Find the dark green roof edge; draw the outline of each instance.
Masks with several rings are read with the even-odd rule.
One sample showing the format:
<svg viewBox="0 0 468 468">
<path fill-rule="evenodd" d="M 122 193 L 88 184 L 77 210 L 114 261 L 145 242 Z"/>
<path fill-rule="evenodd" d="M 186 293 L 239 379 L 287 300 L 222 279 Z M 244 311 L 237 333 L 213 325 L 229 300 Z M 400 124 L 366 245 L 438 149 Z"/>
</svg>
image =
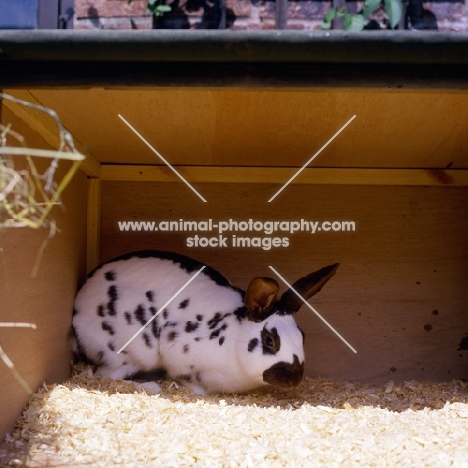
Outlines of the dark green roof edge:
<svg viewBox="0 0 468 468">
<path fill-rule="evenodd" d="M 287 62 L 343 64 L 357 63 L 370 64 L 433 64 L 468 65 L 468 35 L 459 33 L 396 31 L 369 31 L 354 33 L 339 31 L 322 32 L 296 31 L 183 31 L 160 30 L 140 31 L 108 31 L 0 30 L 0 62 L 11 61 L 76 61 L 87 62 L 102 61 L 125 62 L 226 62 L 246 63 L 261 62 L 278 63 Z"/>
<path fill-rule="evenodd" d="M 340 31 L 179 31 L 161 30 L 139 31 L 58 31 L 53 30 L 13 31 L 0 30 L 0 87 L 82 87 L 97 86 L 120 87 L 170 86 L 253 87 L 347 87 L 468 89 L 468 34 L 432 32 L 387 31 L 351 33 Z"/>
</svg>

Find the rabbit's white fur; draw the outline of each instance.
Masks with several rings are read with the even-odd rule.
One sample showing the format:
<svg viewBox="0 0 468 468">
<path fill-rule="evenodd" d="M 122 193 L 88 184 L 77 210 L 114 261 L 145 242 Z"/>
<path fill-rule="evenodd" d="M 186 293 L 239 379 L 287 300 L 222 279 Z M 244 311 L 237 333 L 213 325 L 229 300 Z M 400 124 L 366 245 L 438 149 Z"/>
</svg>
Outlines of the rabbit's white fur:
<svg viewBox="0 0 468 468">
<path fill-rule="evenodd" d="M 208 268 L 200 274 L 162 310 L 159 310 L 203 265 L 185 257 L 163 252 L 151 251 L 133 253 L 104 264 L 93 272 L 76 296 L 72 330 L 75 352 L 83 354 L 98 366 L 97 374 L 117 379 L 129 377 L 136 373 L 163 369 L 172 378 L 190 387 L 198 394 L 216 391 L 229 392 L 244 392 L 268 383 L 287 388 L 296 385 L 302 378 L 304 360 L 303 337 L 291 314 L 279 314 L 274 310 L 262 321 L 252 321 L 248 316 L 244 302 L 244 292 L 232 286 L 217 272 Z M 147 323 L 146 327 L 119 353 L 117 352 Z"/>
</svg>

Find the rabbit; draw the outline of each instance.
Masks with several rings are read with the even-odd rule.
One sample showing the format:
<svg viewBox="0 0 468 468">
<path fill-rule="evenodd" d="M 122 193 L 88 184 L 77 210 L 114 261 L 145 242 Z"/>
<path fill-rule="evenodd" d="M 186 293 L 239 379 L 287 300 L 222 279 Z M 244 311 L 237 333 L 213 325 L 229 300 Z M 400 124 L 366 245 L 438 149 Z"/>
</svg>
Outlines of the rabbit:
<svg viewBox="0 0 468 468">
<path fill-rule="evenodd" d="M 203 267 L 202 263 L 180 254 L 152 250 L 129 253 L 102 264 L 91 272 L 75 298 L 71 333 L 74 355 L 85 359 L 97 366 L 96 374 L 105 377 L 121 379 L 162 370 L 171 378 L 200 395 L 217 392 L 244 393 L 264 385 L 269 385 L 288 390 L 301 382 L 304 372 L 304 335 L 297 325 L 293 317 L 304 302 L 290 288 L 277 300 L 278 284 L 273 278 L 253 278 L 245 292 L 234 286 L 218 272 L 208 266 L 161 311 L 162 306 Z M 293 288 L 306 300 L 318 292 L 334 274 L 339 264 L 333 264 L 294 282 Z M 139 334 L 126 344 L 140 330 Z"/>
</svg>

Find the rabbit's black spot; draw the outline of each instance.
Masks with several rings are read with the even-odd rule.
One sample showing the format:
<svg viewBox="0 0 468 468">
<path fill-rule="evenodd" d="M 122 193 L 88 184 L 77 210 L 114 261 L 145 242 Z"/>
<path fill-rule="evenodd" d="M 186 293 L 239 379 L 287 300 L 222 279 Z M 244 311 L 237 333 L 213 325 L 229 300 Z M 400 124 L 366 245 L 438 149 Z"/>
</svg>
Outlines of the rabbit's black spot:
<svg viewBox="0 0 468 468">
<path fill-rule="evenodd" d="M 146 312 L 142 304 L 138 305 L 135 311 L 134 310 L 134 315 L 136 320 L 143 325 L 145 325 L 147 322 L 145 315 L 146 315 L 145 312 Z"/>
<path fill-rule="evenodd" d="M 124 316 L 128 325 L 132 324 L 132 318 L 131 314 L 127 311 L 125 313 L 124 311 Z"/>
<path fill-rule="evenodd" d="M 168 341 L 174 341 L 178 335 L 178 333 L 174 331 L 170 332 L 167 336 Z"/>
<path fill-rule="evenodd" d="M 261 333 L 262 345 L 263 350 L 263 354 L 269 354 L 274 355 L 280 350 L 281 342 L 279 335 L 276 328 L 269 330 L 265 327 L 264 327 Z"/>
<path fill-rule="evenodd" d="M 158 325 L 158 317 L 157 317 L 152 321 L 151 326 L 151 330 L 154 337 L 159 341 L 161 329 L 160 328 Z"/>
<path fill-rule="evenodd" d="M 116 275 L 114 271 L 110 270 L 105 273 L 104 276 L 107 281 L 114 281 L 116 279 Z"/>
<path fill-rule="evenodd" d="M 188 353 L 189 351 L 189 345 L 187 344 L 185 345 L 184 345 L 183 349 L 183 353 Z"/>
<path fill-rule="evenodd" d="M 185 332 L 188 333 L 190 333 L 194 331 L 199 327 L 199 323 L 198 322 L 194 322 L 188 321 L 186 324 L 185 328 Z"/>
<path fill-rule="evenodd" d="M 107 346 L 108 346 L 108 347 L 111 351 L 115 351 L 115 347 L 113 343 L 111 342 L 109 342 Z"/>
<path fill-rule="evenodd" d="M 248 346 L 248 351 L 251 352 L 256 348 L 259 342 L 260 341 L 256 338 L 254 338 L 250 340 Z"/>
<path fill-rule="evenodd" d="M 198 342 L 204 339 L 201 337 L 196 337 L 194 340 Z"/>
<path fill-rule="evenodd" d="M 123 350 L 119 352 L 121 353 L 119 354 L 128 354 L 128 351 L 124 350 Z"/>
<path fill-rule="evenodd" d="M 164 313 L 162 314 L 164 319 L 167 319 L 168 315 L 168 311 L 166 309 L 162 312 Z"/>
<path fill-rule="evenodd" d="M 222 321 L 227 317 L 231 315 L 231 313 L 227 313 L 223 315 L 219 312 L 216 312 L 212 319 L 211 318 L 208 322 L 208 325 L 209 329 L 213 329 L 217 327 L 221 321 Z"/>
<path fill-rule="evenodd" d="M 106 321 L 101 322 L 102 330 L 107 331 L 110 335 L 114 335 L 115 333 L 113 327 Z"/>
<path fill-rule="evenodd" d="M 221 313 L 217 312 L 216 312 L 212 319 L 211 318 L 208 322 L 208 325 L 210 329 L 215 328 L 219 322 L 221 318 Z"/>
<path fill-rule="evenodd" d="M 246 318 L 247 316 L 246 306 L 242 306 L 240 307 L 239 307 L 233 312 L 239 322 L 240 322 Z"/>
<path fill-rule="evenodd" d="M 153 302 L 154 300 L 154 292 L 152 291 L 147 291 L 145 294 L 147 298 L 150 302 Z"/>
<path fill-rule="evenodd" d="M 117 288 L 115 285 L 111 285 L 108 289 L 107 294 L 111 301 L 115 301 L 118 299 Z"/>
<path fill-rule="evenodd" d="M 176 380 L 178 380 L 188 382 L 192 382 L 192 375 L 190 374 L 182 374 L 178 376 L 177 375 Z"/>
<path fill-rule="evenodd" d="M 157 311 L 158 310 L 154 307 L 153 306 L 149 307 L 149 309 L 150 311 L 152 316 L 156 315 Z"/>
<path fill-rule="evenodd" d="M 179 309 L 184 309 L 189 305 L 190 301 L 190 299 L 186 299 L 182 301 L 179 305 Z"/>
<path fill-rule="evenodd" d="M 97 311 L 97 315 L 101 317 L 104 317 L 105 315 L 104 308 L 102 304 L 100 304 L 99 306 L 98 304 Z"/>
<path fill-rule="evenodd" d="M 221 329 L 218 329 L 214 331 L 210 334 L 209 339 L 211 340 L 218 337 L 221 332 Z"/>
<path fill-rule="evenodd" d="M 131 378 L 134 380 L 152 381 L 155 382 L 162 379 L 167 375 L 167 371 L 166 370 L 159 367 L 156 367 L 148 371 L 138 371 L 132 374 Z"/>
<path fill-rule="evenodd" d="M 196 314 L 196 319 L 199 321 L 203 321 L 203 315 L 198 314 L 197 316 Z"/>
<path fill-rule="evenodd" d="M 113 301 L 110 301 L 107 305 L 108 315 L 113 316 L 117 315 L 116 314 L 115 306 Z"/>
<path fill-rule="evenodd" d="M 150 338 L 148 334 L 147 333 L 143 333 L 142 336 L 146 346 L 150 348 L 154 347 L 153 346 Z"/>
<path fill-rule="evenodd" d="M 227 330 L 225 329 L 229 326 L 225 323 L 218 329 L 214 331 L 210 334 L 210 340 L 218 337 L 222 331 Z"/>
<path fill-rule="evenodd" d="M 200 372 L 196 372 L 195 377 L 198 382 L 202 382 L 201 376 Z"/>
<path fill-rule="evenodd" d="M 111 285 L 108 290 L 107 293 L 110 300 L 109 301 L 107 305 L 108 314 L 112 316 L 116 316 L 115 303 L 118 298 L 117 289 L 115 285 Z"/>
<path fill-rule="evenodd" d="M 220 337 L 219 341 L 219 345 L 222 346 L 225 340 L 225 337 L 223 336 L 221 337 Z"/>
</svg>

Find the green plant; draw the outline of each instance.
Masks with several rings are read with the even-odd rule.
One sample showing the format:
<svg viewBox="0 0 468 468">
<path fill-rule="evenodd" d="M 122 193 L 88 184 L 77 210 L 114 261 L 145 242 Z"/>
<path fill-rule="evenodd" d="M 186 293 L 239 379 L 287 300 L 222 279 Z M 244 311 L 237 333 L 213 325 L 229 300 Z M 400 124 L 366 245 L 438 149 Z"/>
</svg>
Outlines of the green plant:
<svg viewBox="0 0 468 468">
<path fill-rule="evenodd" d="M 160 16 L 167 12 L 171 11 L 171 7 L 168 5 L 162 4 L 163 0 L 147 0 L 147 4 L 148 12 L 157 16 Z M 128 4 L 132 3 L 133 0 L 128 0 Z"/>
<path fill-rule="evenodd" d="M 365 22 L 380 6 L 382 2 L 388 19 L 389 26 L 393 29 L 397 26 L 401 18 L 403 9 L 401 0 L 374 0 L 365 0 L 362 12 L 355 14 L 351 14 L 346 7 L 338 9 L 335 7 L 330 8 L 326 13 L 323 21 L 321 25 L 322 29 L 330 29 L 333 20 L 337 18 L 343 17 L 344 21 L 344 28 L 349 31 L 359 31 L 364 30 Z"/>
</svg>

